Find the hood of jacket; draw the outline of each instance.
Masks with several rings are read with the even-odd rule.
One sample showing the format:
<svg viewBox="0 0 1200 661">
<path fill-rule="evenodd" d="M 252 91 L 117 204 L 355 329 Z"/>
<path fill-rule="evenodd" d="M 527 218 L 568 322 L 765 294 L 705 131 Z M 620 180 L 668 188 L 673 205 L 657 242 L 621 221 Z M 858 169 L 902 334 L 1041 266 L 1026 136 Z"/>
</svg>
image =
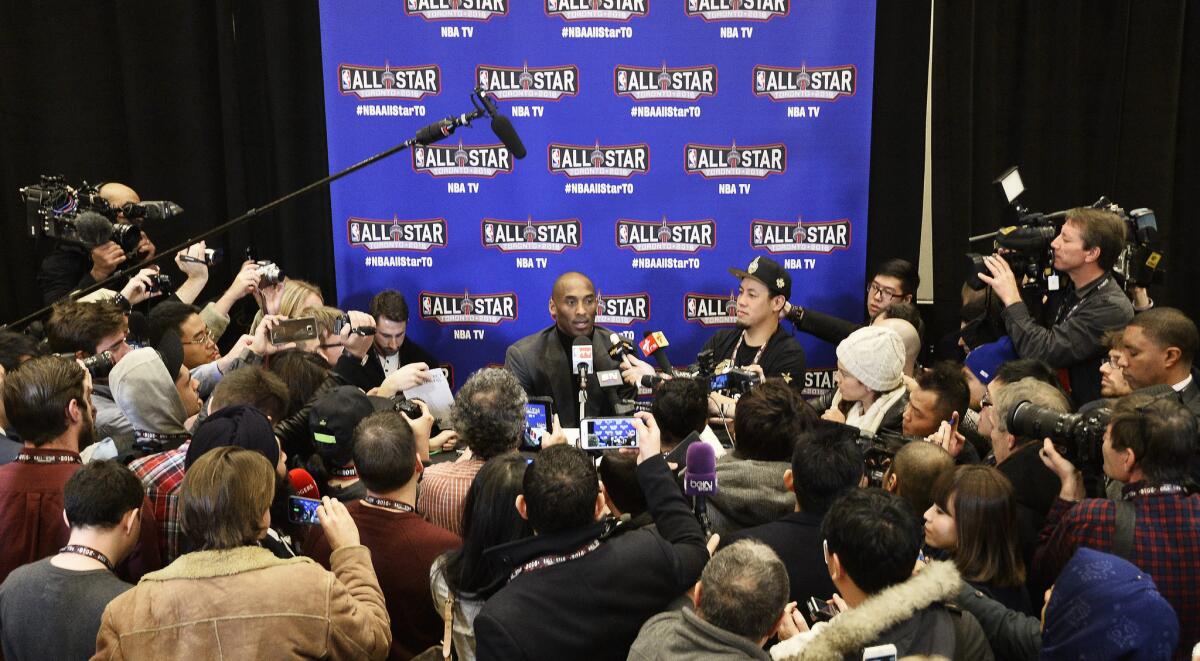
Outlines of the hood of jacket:
<svg viewBox="0 0 1200 661">
<path fill-rule="evenodd" d="M 114 399 L 135 430 L 161 434 L 186 434 L 184 423 L 187 417 L 173 380 L 162 360 L 153 348 L 141 348 L 128 353 L 112 369 L 109 380 Z"/>
<path fill-rule="evenodd" d="M 775 520 L 795 510 L 795 495 L 784 487 L 783 480 L 784 472 L 791 468 L 790 462 L 779 462 L 736 458 L 731 452 L 719 458 L 716 464 L 716 471 L 718 478 L 718 492 L 708 498 L 710 504 L 742 527 L 749 527 Z"/>
<path fill-rule="evenodd" d="M 770 653 L 774 659 L 819 660 L 839 660 L 856 651 L 877 643 L 894 643 L 900 653 L 913 648 L 924 649 L 948 647 L 941 655 L 953 658 L 955 643 L 954 625 L 945 609 L 928 609 L 938 602 L 953 601 L 962 585 L 962 578 L 953 563 L 948 561 L 934 561 L 916 576 L 873 595 L 857 607 L 843 613 L 821 628 L 811 639 L 803 640 L 801 635 L 773 646 Z"/>
</svg>

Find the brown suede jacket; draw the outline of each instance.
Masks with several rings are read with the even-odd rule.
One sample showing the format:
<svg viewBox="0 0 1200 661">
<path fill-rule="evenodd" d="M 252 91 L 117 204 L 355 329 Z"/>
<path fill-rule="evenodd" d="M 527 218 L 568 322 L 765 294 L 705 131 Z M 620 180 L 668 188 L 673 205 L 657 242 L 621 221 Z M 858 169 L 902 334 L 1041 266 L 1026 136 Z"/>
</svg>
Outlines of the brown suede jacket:
<svg viewBox="0 0 1200 661">
<path fill-rule="evenodd" d="M 341 548 L 331 555 L 332 573 L 306 558 L 278 559 L 267 549 L 247 546 L 225 551 L 198 551 L 181 556 L 165 569 L 145 575 L 139 584 L 110 603 L 104 613 L 94 659 L 257 659 L 282 658 L 385 659 L 391 643 L 389 618 L 368 549 L 362 545 Z"/>
</svg>

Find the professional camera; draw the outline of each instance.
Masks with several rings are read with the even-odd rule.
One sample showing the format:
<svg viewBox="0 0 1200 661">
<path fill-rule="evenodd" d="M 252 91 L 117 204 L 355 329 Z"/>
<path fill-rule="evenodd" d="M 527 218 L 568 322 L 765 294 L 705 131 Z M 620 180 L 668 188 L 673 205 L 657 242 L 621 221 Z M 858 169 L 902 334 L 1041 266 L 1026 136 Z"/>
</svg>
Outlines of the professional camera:
<svg viewBox="0 0 1200 661">
<path fill-rule="evenodd" d="M 98 192 L 98 187 L 85 182 L 78 188 L 68 185 L 62 175 L 41 175 L 39 183 L 20 188 L 19 192 L 26 205 L 27 226 L 31 238 L 48 237 L 80 245 L 89 250 L 110 241 L 117 243 L 129 257 L 135 256 L 141 236 L 141 223 L 145 220 L 157 220 L 168 219 L 181 214 L 183 209 L 171 201 L 151 201 L 127 204 L 118 209 L 111 207 Z M 117 223 L 118 214 L 123 214 L 128 223 Z"/>
<path fill-rule="evenodd" d="M 1028 401 L 1021 401 L 1010 411 L 1007 421 L 1008 431 L 1015 436 L 1035 439 L 1050 438 L 1063 456 L 1082 469 L 1100 469 L 1103 463 L 1102 448 L 1103 439 L 1112 411 L 1109 407 L 1098 407 L 1084 413 L 1063 413 L 1035 405 Z"/>
<path fill-rule="evenodd" d="M 864 467 L 864 474 L 870 487 L 882 488 L 884 484 L 884 478 L 894 459 L 896 453 L 904 444 L 917 440 L 907 438 L 899 434 L 884 432 L 871 433 L 849 425 L 842 425 L 848 429 L 846 433 L 855 437 L 855 441 L 863 455 Z"/>
<path fill-rule="evenodd" d="M 743 395 L 762 383 L 759 373 L 741 368 L 730 368 L 709 378 L 709 388 L 711 392 L 718 392 L 727 396 Z"/>
<path fill-rule="evenodd" d="M 109 374 L 114 366 L 114 360 L 112 354 L 108 350 L 103 352 L 90 356 L 79 361 L 85 370 L 87 370 L 93 379 L 99 379 L 106 378 Z M 76 360 L 74 354 L 68 353 L 57 354 L 57 356 L 71 360 Z"/>
<path fill-rule="evenodd" d="M 1025 275 L 1025 288 L 1040 292 L 1050 291 L 1049 278 L 1052 272 L 1053 252 L 1050 246 L 1066 219 L 1067 210 L 1050 213 L 1031 212 L 1017 200 L 1025 189 L 1017 167 L 1012 167 L 994 180 L 1016 216 L 1016 223 L 992 233 L 971 237 L 970 242 L 994 239 L 994 248 L 1008 263 L 1019 280 Z M 1126 225 L 1126 245 L 1113 268 L 1124 280 L 1127 286 L 1144 286 L 1161 283 L 1165 274 L 1161 267 L 1162 254 L 1159 249 L 1156 217 L 1152 210 L 1143 208 L 1128 212 L 1103 195 L 1090 207 L 1115 213 Z M 972 289 L 981 290 L 987 286 L 978 276 L 989 272 L 980 253 L 967 253 L 968 263 L 967 283 Z"/>
</svg>

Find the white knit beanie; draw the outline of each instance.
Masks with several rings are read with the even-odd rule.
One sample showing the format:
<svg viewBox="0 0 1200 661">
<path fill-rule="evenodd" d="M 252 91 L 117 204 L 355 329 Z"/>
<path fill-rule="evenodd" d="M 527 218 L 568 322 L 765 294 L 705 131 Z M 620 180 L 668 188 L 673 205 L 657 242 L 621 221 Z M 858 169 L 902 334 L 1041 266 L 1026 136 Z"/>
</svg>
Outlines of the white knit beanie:
<svg viewBox="0 0 1200 661">
<path fill-rule="evenodd" d="M 877 392 L 886 392 L 894 389 L 902 383 L 902 375 L 905 362 L 905 350 L 902 338 L 893 329 L 877 326 L 867 326 L 853 332 L 837 346 L 836 353 L 837 358 L 847 371 L 867 387 Z"/>
</svg>

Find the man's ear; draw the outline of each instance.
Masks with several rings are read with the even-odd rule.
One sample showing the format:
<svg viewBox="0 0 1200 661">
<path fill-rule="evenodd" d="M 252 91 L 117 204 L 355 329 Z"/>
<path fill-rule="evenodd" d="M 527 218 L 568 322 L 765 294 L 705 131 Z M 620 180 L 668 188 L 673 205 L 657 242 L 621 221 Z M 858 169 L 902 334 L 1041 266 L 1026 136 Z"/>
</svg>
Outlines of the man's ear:
<svg viewBox="0 0 1200 661">
<path fill-rule="evenodd" d="M 783 477 L 783 483 L 787 491 L 795 493 L 794 482 L 794 476 L 793 472 L 790 468 L 785 470 Z"/>
<path fill-rule="evenodd" d="M 694 609 L 699 613 L 699 607 L 702 589 L 702 582 L 698 579 L 694 585 L 691 594 Z"/>
<path fill-rule="evenodd" d="M 74 424 L 80 422 L 85 414 L 86 416 L 86 407 L 82 405 L 81 401 L 77 399 L 72 399 L 68 404 L 66 412 L 69 419 L 70 424 Z"/>
<path fill-rule="evenodd" d="M 556 320 L 556 310 L 553 298 L 550 298 L 548 302 L 548 310 L 550 315 L 552 319 Z"/>
<path fill-rule="evenodd" d="M 845 577 L 844 571 L 840 563 L 840 559 L 836 553 L 830 553 L 827 565 L 829 574 L 832 580 L 837 580 Z"/>
<path fill-rule="evenodd" d="M 1097 262 L 1099 258 L 1101 252 L 1100 248 L 1097 246 L 1086 250 L 1084 254 L 1084 258 L 1085 262 Z"/>
<path fill-rule="evenodd" d="M 1181 355 L 1181 350 L 1177 347 L 1172 346 L 1165 349 L 1164 354 L 1164 366 L 1168 368 L 1174 367 L 1179 362 Z"/>
<path fill-rule="evenodd" d="M 1117 450 L 1114 448 L 1117 454 L 1120 464 L 1127 473 L 1132 472 L 1137 466 L 1138 460 L 1132 448 L 1126 448 L 1121 450 Z"/>
<path fill-rule="evenodd" d="M 895 473 L 889 471 L 884 486 L 885 491 L 893 494 L 897 492 L 898 479 Z"/>
<path fill-rule="evenodd" d="M 518 494 L 515 499 L 515 507 L 522 519 L 528 520 L 527 505 L 526 500 L 523 494 Z"/>
<path fill-rule="evenodd" d="M 140 517 L 141 512 L 140 507 L 131 510 L 124 515 L 120 523 L 121 528 L 126 536 L 132 536 L 139 527 Z"/>
<path fill-rule="evenodd" d="M 1015 449 L 1017 444 L 1017 440 L 1015 436 L 1011 433 L 1005 432 L 1004 438 L 1004 442 L 1009 452 L 1011 452 Z"/>
<path fill-rule="evenodd" d="M 62 513 L 62 518 L 65 525 L 67 526 L 68 530 L 69 530 L 71 526 L 66 514 L 65 509 Z"/>
</svg>

